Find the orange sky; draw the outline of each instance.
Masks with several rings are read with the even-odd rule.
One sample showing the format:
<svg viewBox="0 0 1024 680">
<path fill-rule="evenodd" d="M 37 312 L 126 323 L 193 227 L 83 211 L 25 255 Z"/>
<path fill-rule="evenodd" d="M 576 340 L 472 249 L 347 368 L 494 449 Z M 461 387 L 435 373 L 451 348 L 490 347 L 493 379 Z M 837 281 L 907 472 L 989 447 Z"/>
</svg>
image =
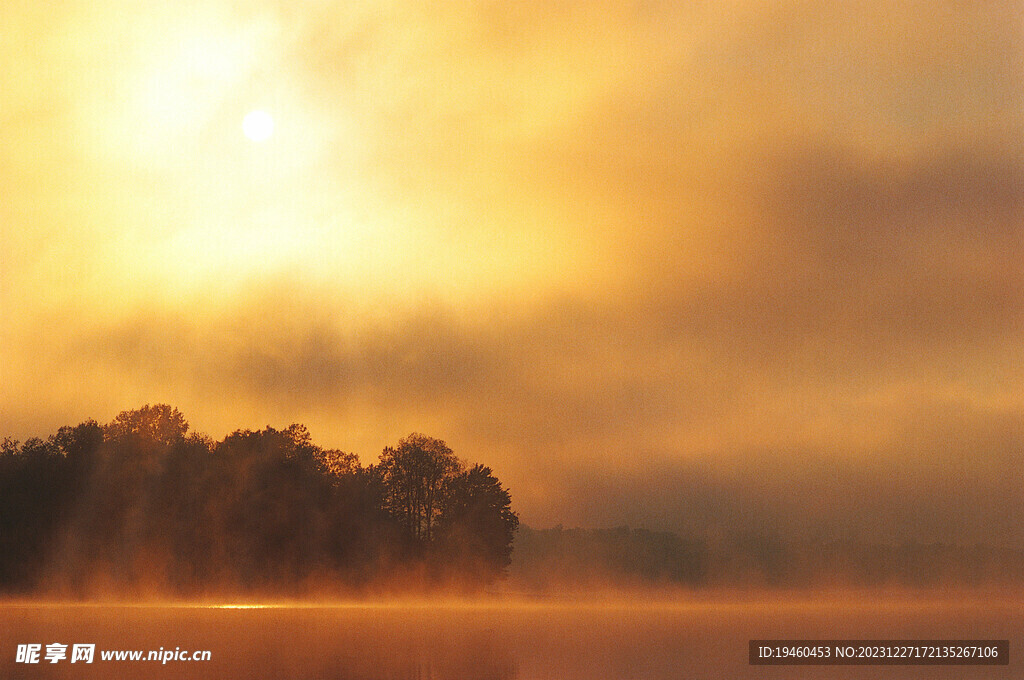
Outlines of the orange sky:
<svg viewBox="0 0 1024 680">
<path fill-rule="evenodd" d="M 369 464 L 386 445 L 415 430 L 442 438 L 461 456 L 493 465 L 528 524 L 642 525 L 656 528 L 735 527 L 813 535 L 1024 542 L 1024 380 L 1024 15 L 1016 2 L 631 2 L 527 3 L 133 2 L 8 0 L 0 8 L 0 431 L 22 439 L 152 402 L 169 402 L 216 439 L 237 428 L 305 422 L 319 443 L 356 452 Z M 273 114 L 276 132 L 263 143 L 245 138 L 240 121 L 255 108 Z"/>
</svg>

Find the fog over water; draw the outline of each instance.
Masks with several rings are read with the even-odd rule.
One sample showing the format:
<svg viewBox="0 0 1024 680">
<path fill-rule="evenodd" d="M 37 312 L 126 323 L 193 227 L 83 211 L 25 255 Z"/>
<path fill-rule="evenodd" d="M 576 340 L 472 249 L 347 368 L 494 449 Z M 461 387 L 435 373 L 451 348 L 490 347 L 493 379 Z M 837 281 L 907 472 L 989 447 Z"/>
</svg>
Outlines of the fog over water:
<svg viewBox="0 0 1024 680">
<path fill-rule="evenodd" d="M 571 600 L 404 601 L 385 604 L 369 602 L 230 606 L 2 604 L 0 614 L 5 623 L 1 664 L 5 677 L 62 678 L 99 677 L 148 678 L 306 678 L 379 680 L 504 680 L 616 678 L 839 678 L 961 678 L 1022 677 L 1016 652 L 1024 641 L 1024 622 L 1017 595 L 875 594 L 760 595 L 748 594 L 691 599 L 646 598 Z M 748 640 L 773 638 L 848 639 L 1011 639 L 1011 667 L 771 667 L 747 665 Z M 64 663 L 29 666 L 12 664 L 15 643 L 31 642 L 96 643 L 97 650 L 156 649 L 211 650 L 209 662 L 94 662 L 92 666 Z"/>
<path fill-rule="evenodd" d="M 1024 678 L 1019 662 L 1002 669 L 749 668 L 746 641 L 759 637 L 1010 638 L 1012 655 L 1024 647 L 1020 592 L 1024 571 L 1024 16 L 1019 0 L 828 0 L 338 2 L 331 0 L 0 0 L 0 591 L 0 678 L 585 679 L 599 678 Z M 17 644 L 57 642 L 121 649 L 211 649 L 209 665 L 15 664 Z M 247 137 L 242 121 L 259 110 L 274 124 Z M 408 601 L 427 592 L 468 599 Z"/>
</svg>

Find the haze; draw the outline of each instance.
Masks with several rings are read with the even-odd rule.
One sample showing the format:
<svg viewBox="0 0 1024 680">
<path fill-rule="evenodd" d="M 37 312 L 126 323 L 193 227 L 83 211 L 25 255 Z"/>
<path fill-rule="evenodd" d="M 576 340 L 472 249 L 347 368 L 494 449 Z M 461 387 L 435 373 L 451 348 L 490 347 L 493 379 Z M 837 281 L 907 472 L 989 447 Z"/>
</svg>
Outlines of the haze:
<svg viewBox="0 0 1024 680">
<path fill-rule="evenodd" d="M 11 1 L 0 10 L 0 436 L 47 436 L 59 426 L 162 401 L 183 409 L 195 429 L 219 439 L 233 429 L 306 423 L 318 443 L 375 461 L 383 446 L 410 432 L 431 432 L 469 459 L 486 461 L 507 484 L 524 524 L 630 525 L 672 530 L 753 529 L 790 536 L 1024 546 L 1024 360 L 1024 91 L 1024 38 L 1018 2 L 551 3 L 71 2 Z M 274 135 L 256 144 L 241 134 L 244 115 L 256 109 L 273 116 Z"/>
</svg>

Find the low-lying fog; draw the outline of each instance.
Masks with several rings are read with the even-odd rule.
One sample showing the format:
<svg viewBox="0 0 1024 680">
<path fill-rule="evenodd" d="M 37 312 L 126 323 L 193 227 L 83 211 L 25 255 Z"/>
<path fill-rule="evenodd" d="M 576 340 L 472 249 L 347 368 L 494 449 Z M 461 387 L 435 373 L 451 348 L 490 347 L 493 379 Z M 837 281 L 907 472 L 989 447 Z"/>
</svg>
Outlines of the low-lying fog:
<svg viewBox="0 0 1024 680">
<path fill-rule="evenodd" d="M 1013 653 L 1024 638 L 1019 592 L 947 593 L 916 591 L 850 591 L 822 593 L 740 592 L 660 597 L 654 591 L 612 598 L 609 593 L 559 598 L 514 598 L 498 596 L 474 599 L 376 601 L 204 604 L 86 604 L 9 602 L 0 606 L 4 631 L 0 665 L 4 677 L 245 678 L 471 679 L 698 678 L 783 678 L 818 677 L 822 669 L 812 666 L 749 666 L 747 656 L 750 639 L 1009 639 Z M 964 666 L 886 667 L 885 678 L 945 678 L 991 677 L 992 668 Z M 128 651 L 210 651 L 210 660 L 124 661 L 102 659 L 102 651 Z M 95 645 L 94 663 L 46 662 L 43 654 L 50 643 Z M 41 663 L 33 667 L 15 661 L 18 644 L 41 644 Z M 877 667 L 830 668 L 829 677 L 877 678 Z"/>
</svg>

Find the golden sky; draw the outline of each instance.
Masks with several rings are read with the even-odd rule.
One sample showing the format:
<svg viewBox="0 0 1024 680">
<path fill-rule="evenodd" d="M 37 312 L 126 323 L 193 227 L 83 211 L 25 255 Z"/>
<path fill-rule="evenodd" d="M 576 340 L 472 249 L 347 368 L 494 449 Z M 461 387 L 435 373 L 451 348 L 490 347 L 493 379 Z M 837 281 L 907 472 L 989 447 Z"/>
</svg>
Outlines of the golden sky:
<svg viewBox="0 0 1024 680">
<path fill-rule="evenodd" d="M 318 443 L 356 452 L 369 464 L 386 445 L 415 430 L 445 439 L 461 457 L 493 465 L 528 524 L 751 528 L 791 534 L 1024 542 L 1024 380 L 1024 12 L 1017 2 L 457 2 L 136 2 L 4 0 L 0 13 L 0 433 L 24 438 L 147 403 L 169 402 L 215 439 L 236 428 L 305 422 Z M 274 134 L 261 143 L 245 138 L 241 120 L 254 109 L 274 116 Z"/>
</svg>

